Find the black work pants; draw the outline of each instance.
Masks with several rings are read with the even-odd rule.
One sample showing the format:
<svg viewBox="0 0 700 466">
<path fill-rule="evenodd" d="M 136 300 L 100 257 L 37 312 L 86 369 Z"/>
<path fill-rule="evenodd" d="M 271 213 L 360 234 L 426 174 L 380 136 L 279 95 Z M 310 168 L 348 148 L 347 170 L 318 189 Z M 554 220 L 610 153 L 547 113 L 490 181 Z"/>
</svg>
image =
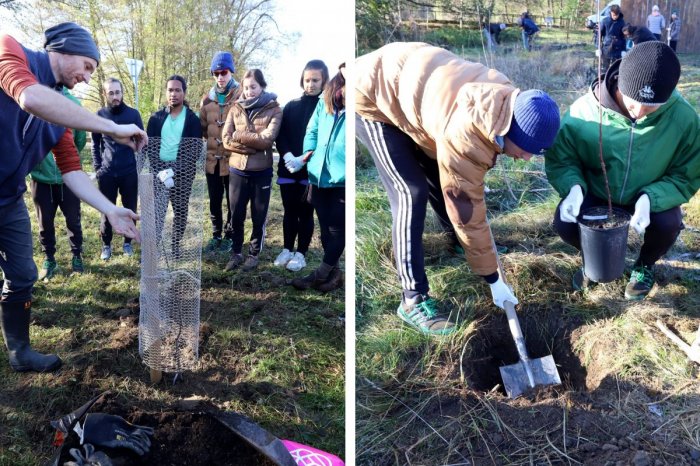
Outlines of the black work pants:
<svg viewBox="0 0 700 466">
<path fill-rule="evenodd" d="M 58 208 L 60 208 L 65 218 L 72 255 L 80 255 L 82 251 L 83 236 L 81 225 L 81 219 L 80 200 L 69 188 L 62 184 L 49 184 L 31 180 L 31 187 L 32 198 L 35 205 L 39 226 L 39 241 L 43 251 L 48 259 L 53 260 L 56 252 L 55 219 Z"/>
<path fill-rule="evenodd" d="M 305 255 L 307 252 L 312 238 L 314 226 L 313 214 L 314 208 L 307 200 L 305 195 L 307 186 L 297 182 L 293 183 L 283 184 L 279 185 L 284 210 L 283 219 L 283 230 L 284 248 L 294 252 L 295 244 L 298 238 L 298 243 L 296 251 Z"/>
<path fill-rule="evenodd" d="M 244 225 L 246 217 L 248 203 L 250 203 L 251 218 L 253 227 L 251 233 L 248 254 L 256 257 L 263 249 L 266 233 L 265 228 L 271 192 L 272 176 L 242 176 L 232 172 L 229 176 L 229 192 L 231 209 L 232 245 L 232 252 L 239 255 L 242 251 L 244 232 Z"/>
<path fill-rule="evenodd" d="M 320 188 L 316 186 L 312 186 L 312 203 L 317 215 L 321 232 L 321 242 L 324 250 L 323 263 L 333 266 L 336 266 L 344 250 L 345 244 L 345 187 Z"/>
<path fill-rule="evenodd" d="M 651 267 L 669 250 L 676 240 L 680 232 L 684 227 L 680 207 L 676 207 L 660 212 L 650 212 L 650 224 L 646 229 L 638 261 L 645 266 Z M 553 225 L 555 230 L 564 241 L 581 251 L 579 227 L 577 223 L 562 222 L 560 218 L 560 203 L 555 211 Z M 578 219 L 580 220 L 582 214 L 588 207 L 607 207 L 607 201 L 596 197 L 589 193 L 584 198 Z M 635 209 L 635 205 L 620 206 L 622 205 L 612 205 L 633 214 Z"/>
<path fill-rule="evenodd" d="M 98 176 L 98 185 L 99 189 L 111 202 L 116 204 L 117 195 L 121 196 L 122 206 L 136 212 L 138 195 L 138 174 L 134 172 L 129 174 L 115 177 L 108 174 Z M 102 243 L 107 246 L 111 245 L 113 237 L 112 227 L 105 215 L 102 214 L 100 228 Z M 128 243 L 132 242 L 130 238 L 124 237 L 124 242 Z"/>
<path fill-rule="evenodd" d="M 209 198 L 209 206 L 210 218 L 212 225 L 212 237 L 221 239 L 222 235 L 230 238 L 231 213 L 229 195 L 229 176 L 223 176 L 219 175 L 220 165 L 221 161 L 218 160 L 213 174 L 206 173 L 206 179 Z M 223 220 L 222 203 L 225 197 L 226 204 L 226 220 L 225 225 Z"/>
</svg>

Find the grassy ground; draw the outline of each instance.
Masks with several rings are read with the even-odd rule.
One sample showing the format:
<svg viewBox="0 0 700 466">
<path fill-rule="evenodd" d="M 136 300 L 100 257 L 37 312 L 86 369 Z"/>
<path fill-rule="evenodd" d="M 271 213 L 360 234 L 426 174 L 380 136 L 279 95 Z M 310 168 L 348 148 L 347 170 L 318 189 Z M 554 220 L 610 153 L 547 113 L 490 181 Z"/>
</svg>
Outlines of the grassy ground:
<svg viewBox="0 0 700 466">
<path fill-rule="evenodd" d="M 692 341 L 700 319 L 700 196 L 684 206 L 686 229 L 657 270 L 657 284 L 646 302 L 631 304 L 622 298 L 626 279 L 599 286 L 586 293 L 572 292 L 571 276 L 582 263 L 576 250 L 563 243 L 552 229 L 551 220 L 558 198 L 543 178 L 542 161 L 516 162 L 504 157 L 487 177 L 487 203 L 496 241 L 510 249 L 502 258 L 508 279 L 520 301 L 520 318 L 532 357 L 553 355 L 565 384 L 555 390 L 543 390 L 516 400 L 509 400 L 502 389 L 498 366 L 517 362 L 504 314 L 492 304 L 489 289 L 481 278 L 472 274 L 463 258 L 454 255 L 435 218 L 429 216 L 424 237 L 426 266 L 433 296 L 459 312 L 459 331 L 449 338 L 429 339 L 402 325 L 394 313 L 402 293 L 395 274 L 390 234 L 391 220 L 388 202 L 371 162 L 364 153 L 358 159 L 356 211 L 357 421 L 357 462 L 366 465 L 549 464 L 697 464 L 700 454 L 700 379 L 697 368 L 655 328 L 655 319 L 661 319 L 688 341 Z M 477 50 L 465 50 L 467 58 L 485 60 L 510 77 L 520 88 L 539 87 L 553 94 L 563 110 L 589 86 L 594 64 L 589 32 L 585 34 L 587 44 L 568 49 L 546 44 L 547 29 L 539 43 L 542 48 L 526 56 L 516 50 L 485 57 Z M 681 55 L 684 73 L 679 87 L 696 109 L 699 64 L 697 56 Z M 635 261 L 641 242 L 636 233 L 630 233 L 626 264 Z"/>
<path fill-rule="evenodd" d="M 48 422 L 75 409 L 100 392 L 111 390 L 123 406 L 158 412 L 171 409 L 179 399 L 194 396 L 204 398 L 221 408 L 245 414 L 279 437 L 294 440 L 342 455 L 344 448 L 344 294 L 341 289 L 324 296 L 315 292 L 299 292 L 284 284 L 295 274 L 273 267 L 272 262 L 281 248 L 281 201 L 275 185 L 268 219 L 267 240 L 258 269 L 248 274 L 222 272 L 227 256 L 222 253 L 215 261 L 202 263 L 201 318 L 202 323 L 199 370 L 184 374 L 184 381 L 173 385 L 171 376 L 156 386 L 150 383 L 148 369 L 141 363 L 138 348 L 139 257 L 127 258 L 121 252 L 121 239 L 113 240 L 114 256 L 107 264 L 99 259 L 99 217 L 93 209 L 83 206 L 84 255 L 86 274 L 70 276 L 70 254 L 62 215 L 57 216 L 57 259 L 61 270 L 54 280 L 36 285 L 31 340 L 36 350 L 59 353 L 65 364 L 56 374 L 17 374 L 10 370 L 5 353 L 0 355 L 0 466 L 25 466 L 45 464 L 51 455 L 53 432 Z M 310 265 L 299 274 L 309 272 L 320 262 L 318 228 L 307 260 Z M 43 257 L 35 241 L 35 260 L 40 268 Z M 30 197 L 25 196 L 34 223 L 34 212 Z M 210 236 L 208 216 L 205 222 L 205 240 Z"/>
</svg>

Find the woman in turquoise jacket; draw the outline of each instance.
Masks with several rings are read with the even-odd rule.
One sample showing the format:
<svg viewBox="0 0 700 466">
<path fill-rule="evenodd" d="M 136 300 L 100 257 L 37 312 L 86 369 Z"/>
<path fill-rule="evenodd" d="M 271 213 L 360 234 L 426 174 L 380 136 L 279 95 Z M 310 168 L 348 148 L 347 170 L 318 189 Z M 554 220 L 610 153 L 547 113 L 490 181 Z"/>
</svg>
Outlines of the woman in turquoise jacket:
<svg viewBox="0 0 700 466">
<path fill-rule="evenodd" d="M 308 163 L 309 193 L 313 207 L 316 211 L 321 231 L 321 240 L 324 251 L 323 261 L 319 267 L 307 276 L 293 280 L 291 285 L 300 290 L 311 288 L 325 292 L 338 288 L 342 284 L 343 274 L 337 265 L 344 250 L 345 240 L 345 82 L 344 73 L 345 65 L 341 64 L 337 74 L 329 81 L 309 122 L 304 142 L 304 155 L 301 162 Z M 299 170 L 293 159 L 287 168 L 291 171 Z"/>
<path fill-rule="evenodd" d="M 563 198 L 555 213 L 554 227 L 564 241 L 580 249 L 580 240 L 577 222 L 581 213 L 588 207 L 607 206 L 605 182 L 599 159 L 599 109 L 602 105 L 602 148 L 613 205 L 626 210 L 632 215 L 630 224 L 644 239 L 639 257 L 634 266 L 625 294 L 627 300 L 643 300 L 654 285 L 653 265 L 671 248 L 683 226 L 680 205 L 688 201 L 700 188 L 700 121 L 694 109 L 675 89 L 681 70 L 678 59 L 670 47 L 657 40 L 636 45 L 623 59 L 613 63 L 601 84 L 595 81 L 590 92 L 576 101 L 564 117 L 557 138 L 544 159 L 548 180 Z M 574 289 L 582 289 L 592 284 L 580 269 L 574 276 Z"/>
</svg>

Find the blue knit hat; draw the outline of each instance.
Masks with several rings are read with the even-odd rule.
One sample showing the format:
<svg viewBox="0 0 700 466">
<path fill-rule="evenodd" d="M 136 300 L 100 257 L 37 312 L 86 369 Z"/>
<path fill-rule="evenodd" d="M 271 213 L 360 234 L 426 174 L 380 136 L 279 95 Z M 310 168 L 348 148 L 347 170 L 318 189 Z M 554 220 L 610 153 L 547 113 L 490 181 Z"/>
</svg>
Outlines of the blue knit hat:
<svg viewBox="0 0 700 466">
<path fill-rule="evenodd" d="M 214 56 L 211 63 L 211 73 L 217 70 L 230 69 L 231 73 L 235 72 L 234 63 L 233 57 L 231 53 L 223 51 L 217 51 Z"/>
<path fill-rule="evenodd" d="M 560 123 L 560 118 L 558 106 L 545 91 L 533 89 L 521 93 L 516 97 L 513 115 L 510 128 L 506 136 L 520 148 L 532 154 L 539 154 L 552 145 L 558 131 Z"/>
</svg>

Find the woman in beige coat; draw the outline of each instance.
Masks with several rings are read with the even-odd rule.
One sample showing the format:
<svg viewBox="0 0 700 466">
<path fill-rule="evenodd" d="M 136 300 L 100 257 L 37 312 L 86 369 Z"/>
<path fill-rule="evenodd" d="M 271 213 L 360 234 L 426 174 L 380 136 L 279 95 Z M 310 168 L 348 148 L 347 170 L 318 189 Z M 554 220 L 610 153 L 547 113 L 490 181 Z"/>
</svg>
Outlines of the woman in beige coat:
<svg viewBox="0 0 700 466">
<path fill-rule="evenodd" d="M 229 162 L 229 196 L 231 209 L 232 255 L 224 270 L 230 271 L 242 266 L 242 270 L 251 270 L 258 266 L 258 256 L 264 245 L 266 220 L 270 197 L 273 169 L 272 146 L 279 132 L 282 116 L 282 110 L 276 100 L 277 95 L 265 91 L 267 84 L 260 69 L 251 69 L 245 75 L 242 82 L 243 92 L 241 98 L 235 102 L 227 117 L 223 132 L 224 147 L 231 151 Z M 244 230 L 244 225 L 248 203 L 250 207 L 253 227 L 246 259 L 242 253 Z"/>
</svg>

